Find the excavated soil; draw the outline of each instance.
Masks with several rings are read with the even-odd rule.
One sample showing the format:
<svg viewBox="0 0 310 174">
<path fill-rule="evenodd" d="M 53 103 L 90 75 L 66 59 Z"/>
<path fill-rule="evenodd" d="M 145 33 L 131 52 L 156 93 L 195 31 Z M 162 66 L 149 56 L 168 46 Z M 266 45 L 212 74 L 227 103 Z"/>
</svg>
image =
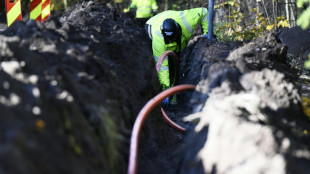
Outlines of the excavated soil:
<svg viewBox="0 0 310 174">
<path fill-rule="evenodd" d="M 2 115 L 0 122 L 0 173 L 38 174 L 73 173 L 77 174 L 94 173 L 125 173 L 127 168 L 131 130 L 136 117 L 143 106 L 160 91 L 150 43 L 144 31 L 131 13 L 123 14 L 102 4 L 90 1 L 79 3 L 62 13 L 52 15 L 44 24 L 33 21 L 17 22 L 0 33 L 0 108 Z M 310 142 L 309 105 L 309 74 L 303 65 L 309 54 L 310 33 L 295 27 L 282 31 L 277 37 L 269 33 L 248 43 L 225 43 L 200 37 L 199 30 L 193 36 L 188 46 L 183 51 L 180 58 L 180 71 L 179 84 L 192 84 L 197 85 L 195 92 L 178 93 L 179 102 L 167 109 L 168 116 L 187 130 L 185 134 L 179 133 L 164 122 L 158 106 L 149 116 L 143 126 L 139 144 L 138 173 L 144 174 L 203 173 L 305 173 L 309 171 L 310 157 L 309 146 Z"/>
<path fill-rule="evenodd" d="M 295 48 L 293 53 L 291 48 L 282 41 L 289 32 L 295 33 L 299 28 L 286 29 L 280 36 L 281 41 L 269 33 L 237 48 L 219 43 L 211 43 L 202 39 L 192 48 L 188 47 L 186 51 L 198 50 L 194 57 L 184 58 L 185 64 L 194 64 L 201 67 L 196 69 L 190 68 L 185 78 L 198 82 L 196 91 L 192 97 L 192 106 L 195 114 L 188 116 L 186 120 L 200 121 L 196 127 L 186 138 L 185 147 L 185 153 L 178 173 L 273 173 L 307 173 L 309 169 L 309 148 L 310 138 L 308 133 L 309 129 L 309 116 L 303 113 L 308 107 L 307 103 L 309 91 L 303 87 L 308 83 L 307 73 L 303 67 L 298 69 L 296 65 L 292 66 L 292 58 L 305 61 L 307 56 L 299 57 L 301 53 Z M 303 31 L 304 39 L 310 40 L 310 35 L 307 31 Z M 230 50 L 229 54 L 225 53 Z"/>
</svg>

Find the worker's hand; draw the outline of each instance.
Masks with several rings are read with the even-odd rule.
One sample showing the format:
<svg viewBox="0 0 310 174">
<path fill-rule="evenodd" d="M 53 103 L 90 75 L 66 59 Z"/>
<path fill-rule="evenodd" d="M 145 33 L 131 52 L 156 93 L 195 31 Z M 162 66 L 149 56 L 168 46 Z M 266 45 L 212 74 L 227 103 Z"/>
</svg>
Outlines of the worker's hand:
<svg viewBox="0 0 310 174">
<path fill-rule="evenodd" d="M 170 97 L 165 98 L 162 102 L 162 107 L 168 107 L 168 106 L 170 102 Z"/>
</svg>

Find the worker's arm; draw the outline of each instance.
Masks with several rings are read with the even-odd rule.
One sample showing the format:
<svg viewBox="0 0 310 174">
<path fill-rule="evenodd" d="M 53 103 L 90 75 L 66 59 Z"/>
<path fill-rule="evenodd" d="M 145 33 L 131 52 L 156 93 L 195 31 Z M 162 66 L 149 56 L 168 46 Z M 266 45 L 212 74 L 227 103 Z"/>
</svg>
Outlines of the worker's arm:
<svg viewBox="0 0 310 174">
<path fill-rule="evenodd" d="M 191 31 L 195 31 L 194 30 L 198 24 L 201 24 L 203 30 L 203 34 L 207 34 L 208 30 L 208 12 L 206 8 L 200 7 L 202 8 L 196 8 L 188 10 L 185 10 L 184 13 L 186 17 L 186 21 L 192 28 L 191 27 Z M 187 28 L 187 27 L 186 23 L 183 22 L 182 25 L 185 25 L 181 28 Z M 191 35 L 192 33 L 188 30 Z"/>
<path fill-rule="evenodd" d="M 208 12 L 206 8 L 201 8 L 201 12 L 202 16 L 201 23 L 204 35 L 205 34 L 207 34 L 208 30 Z"/>
<path fill-rule="evenodd" d="M 152 9 L 153 13 L 157 13 L 158 9 L 158 6 L 156 0 L 152 0 Z"/>
<path fill-rule="evenodd" d="M 156 64 L 159 59 L 159 58 L 167 49 L 164 42 L 163 38 L 160 38 L 163 36 L 159 36 L 158 33 L 153 35 L 152 43 L 153 53 L 153 54 Z M 166 58 L 163 62 L 161 66 L 159 72 L 158 70 L 158 75 L 159 81 L 162 87 L 162 90 L 165 90 L 169 88 L 170 86 L 169 69 L 168 63 L 168 59 Z"/>
<path fill-rule="evenodd" d="M 132 9 L 136 8 L 136 0 L 132 0 L 131 3 L 127 9 L 127 13 L 128 12 Z"/>
</svg>

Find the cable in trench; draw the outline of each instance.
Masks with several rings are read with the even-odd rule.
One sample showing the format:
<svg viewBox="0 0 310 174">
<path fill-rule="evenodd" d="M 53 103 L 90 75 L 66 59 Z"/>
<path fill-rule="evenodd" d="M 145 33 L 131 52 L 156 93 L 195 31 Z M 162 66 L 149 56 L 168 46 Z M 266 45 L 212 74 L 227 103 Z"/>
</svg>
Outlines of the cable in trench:
<svg viewBox="0 0 310 174">
<path fill-rule="evenodd" d="M 150 100 L 142 109 L 139 113 L 135 121 L 134 126 L 132 132 L 130 143 L 130 153 L 127 173 L 130 174 L 136 174 L 137 166 L 138 149 L 139 137 L 143 122 L 151 111 L 167 97 L 179 92 L 189 90 L 195 90 L 195 86 L 186 84 L 184 85 L 180 85 L 172 87 L 162 92 Z M 179 71 L 178 66 L 178 61 L 177 56 L 174 52 L 170 51 L 165 51 L 161 56 L 158 61 L 156 65 L 156 68 L 157 72 L 158 72 L 162 63 L 167 56 L 173 56 L 174 60 L 174 64 L 176 68 L 174 76 L 174 83 L 172 84 L 176 84 L 178 76 Z M 165 113 L 162 107 L 161 109 L 162 113 L 165 120 L 168 124 L 177 130 L 183 133 L 185 132 L 185 128 L 182 127 L 173 122 Z"/>
<path fill-rule="evenodd" d="M 178 80 L 179 72 L 179 61 L 177 55 L 172 51 L 168 51 L 170 50 L 166 51 L 160 56 L 158 62 L 157 60 L 156 68 L 157 72 L 159 71 L 162 64 L 166 57 L 171 56 L 173 57 L 174 67 L 175 67 L 173 83 L 171 84 L 177 84 Z M 182 127 L 173 122 L 167 115 L 162 107 L 161 106 L 161 111 L 164 118 L 167 123 L 171 126 L 178 131 L 182 133 L 185 133 L 185 128 Z"/>
<path fill-rule="evenodd" d="M 179 85 L 168 89 L 162 92 L 150 100 L 142 109 L 139 113 L 135 121 L 134 126 L 132 132 L 130 143 L 130 153 L 129 158 L 128 169 L 127 173 L 130 174 L 136 174 L 138 150 L 138 145 L 140 132 L 144 121 L 148 115 L 156 106 L 162 102 L 162 100 L 169 96 L 182 91 L 189 90 L 195 90 L 195 86 L 186 84 L 187 85 Z"/>
</svg>

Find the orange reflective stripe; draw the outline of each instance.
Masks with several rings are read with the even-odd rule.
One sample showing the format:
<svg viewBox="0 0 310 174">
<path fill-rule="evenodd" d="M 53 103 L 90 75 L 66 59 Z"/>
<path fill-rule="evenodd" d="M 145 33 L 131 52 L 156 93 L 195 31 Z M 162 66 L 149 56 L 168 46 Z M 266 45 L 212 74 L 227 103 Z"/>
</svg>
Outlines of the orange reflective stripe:
<svg viewBox="0 0 310 174">
<path fill-rule="evenodd" d="M 22 20 L 21 7 L 21 5 L 20 0 L 6 0 L 6 9 L 7 23 L 8 27 L 17 20 Z"/>
<path fill-rule="evenodd" d="M 50 15 L 50 0 L 43 0 L 42 5 L 42 21 L 45 21 Z"/>
<path fill-rule="evenodd" d="M 41 22 L 41 18 L 42 4 L 42 0 L 31 0 L 30 7 L 30 19 L 36 20 Z"/>
</svg>

